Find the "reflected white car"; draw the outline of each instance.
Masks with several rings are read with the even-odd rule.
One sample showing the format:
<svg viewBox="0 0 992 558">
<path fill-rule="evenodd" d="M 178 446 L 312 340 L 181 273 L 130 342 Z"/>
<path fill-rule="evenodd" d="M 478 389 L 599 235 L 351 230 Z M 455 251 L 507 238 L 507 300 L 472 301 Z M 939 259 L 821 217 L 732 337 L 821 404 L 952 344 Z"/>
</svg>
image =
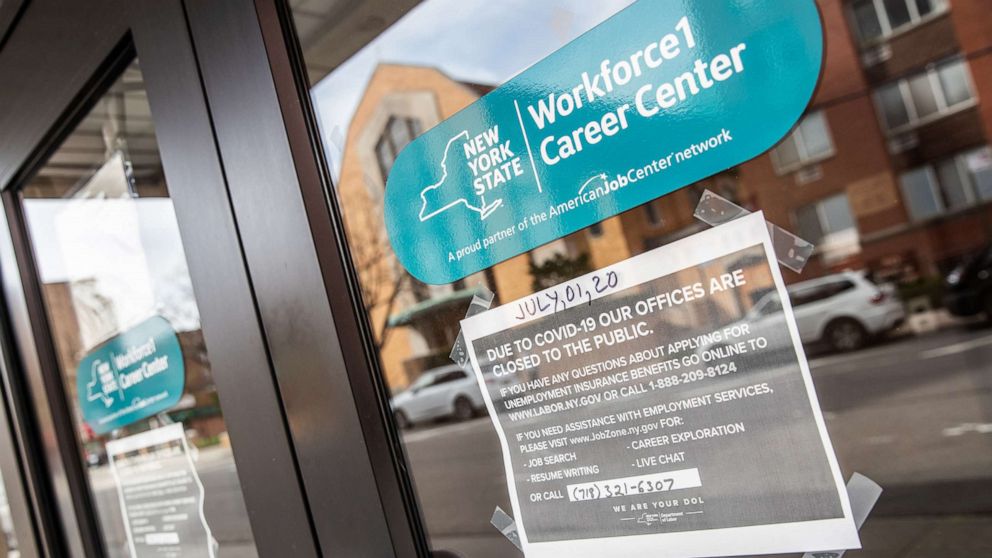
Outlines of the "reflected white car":
<svg viewBox="0 0 992 558">
<path fill-rule="evenodd" d="M 859 272 L 843 272 L 792 285 L 788 289 L 800 337 L 804 344 L 823 342 L 836 351 L 852 351 L 864 347 L 871 339 L 887 333 L 904 322 L 906 317 L 905 310 L 892 285 L 876 285 Z M 784 318 L 781 302 L 776 292 L 771 292 L 759 300 L 742 322 L 748 324 L 753 332 L 759 335 L 764 331 L 773 331 L 782 326 Z"/>
<path fill-rule="evenodd" d="M 401 428 L 407 428 L 417 423 L 452 417 L 457 420 L 467 420 L 483 412 L 485 408 L 484 399 L 474 374 L 456 365 L 450 365 L 426 371 L 404 391 L 393 397 L 391 401 L 391 406 L 397 425 Z M 487 384 L 502 381 L 486 376 Z"/>
</svg>

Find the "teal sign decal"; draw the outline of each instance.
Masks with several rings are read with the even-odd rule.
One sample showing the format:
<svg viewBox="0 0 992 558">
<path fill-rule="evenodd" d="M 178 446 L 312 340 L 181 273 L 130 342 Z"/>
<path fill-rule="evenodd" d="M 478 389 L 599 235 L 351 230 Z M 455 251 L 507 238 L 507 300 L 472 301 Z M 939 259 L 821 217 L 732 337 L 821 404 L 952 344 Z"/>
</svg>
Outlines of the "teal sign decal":
<svg viewBox="0 0 992 558">
<path fill-rule="evenodd" d="M 102 344 L 82 359 L 77 370 L 77 391 L 85 422 L 98 434 L 109 432 L 168 409 L 175 405 L 182 396 L 185 379 L 185 368 L 178 338 L 168 321 L 159 316 L 155 316 Z"/>
<path fill-rule="evenodd" d="M 758 156 L 787 135 L 807 106 L 819 78 L 823 53 L 822 27 L 815 0 L 640 0 L 413 141 L 397 158 L 388 179 L 385 196 L 385 218 L 389 238 L 400 261 L 416 279 L 436 285 L 451 282 Z"/>
</svg>

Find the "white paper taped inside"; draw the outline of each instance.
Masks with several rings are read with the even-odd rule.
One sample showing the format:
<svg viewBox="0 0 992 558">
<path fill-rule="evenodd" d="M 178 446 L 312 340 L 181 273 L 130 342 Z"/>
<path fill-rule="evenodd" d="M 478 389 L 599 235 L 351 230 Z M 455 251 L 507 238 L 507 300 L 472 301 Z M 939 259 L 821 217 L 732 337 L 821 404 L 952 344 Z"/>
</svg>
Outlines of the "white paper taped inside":
<svg viewBox="0 0 992 558">
<path fill-rule="evenodd" d="M 769 222 L 767 224 L 777 258 L 780 264 L 797 273 L 801 273 L 815 248 L 813 244 Z M 694 217 L 712 226 L 717 226 L 749 214 L 749 211 L 706 189 L 702 195 L 694 213 Z"/>
<path fill-rule="evenodd" d="M 528 557 L 625 557 L 641 554 L 674 558 L 800 552 L 860 547 L 849 500 L 831 447 L 763 215 L 755 213 L 462 321 L 468 354 L 501 443 L 513 513 L 523 549 Z M 754 305 L 772 291 L 778 292 L 782 305 Z"/>
<path fill-rule="evenodd" d="M 215 550 L 210 530 L 203 512 L 204 490 L 195 468 L 181 422 L 106 443 L 106 448 L 111 471 L 117 488 L 131 558 L 170 556 L 198 556 L 214 558 Z"/>
</svg>

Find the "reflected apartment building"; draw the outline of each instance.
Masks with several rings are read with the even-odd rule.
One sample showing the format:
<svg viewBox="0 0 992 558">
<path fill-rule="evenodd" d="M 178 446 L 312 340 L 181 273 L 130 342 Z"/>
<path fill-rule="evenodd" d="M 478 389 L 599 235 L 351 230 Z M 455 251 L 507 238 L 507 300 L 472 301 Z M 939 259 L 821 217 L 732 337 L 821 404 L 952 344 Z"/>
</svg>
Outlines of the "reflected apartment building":
<svg viewBox="0 0 992 558">
<path fill-rule="evenodd" d="M 992 32 L 988 0 L 819 0 L 827 40 L 822 80 L 807 112 L 788 137 L 768 153 L 711 178 L 597 224 L 448 286 L 427 286 L 409 277 L 394 257 L 381 223 L 384 186 L 395 157 L 411 140 L 491 91 L 494 86 L 463 82 L 433 67 L 379 64 L 368 83 L 348 131 L 337 185 L 364 297 L 392 389 L 402 388 L 428 368 L 445 364 L 457 333 L 455 326 L 481 285 L 493 291 L 499 302 L 512 301 L 585 270 L 597 269 L 705 229 L 691 215 L 702 191 L 708 188 L 753 210 L 763 210 L 767 219 L 813 242 L 818 247 L 802 275 L 784 271 L 787 283 L 848 269 L 863 270 L 937 302 L 942 274 L 962 257 L 984 246 L 992 236 L 992 158 L 987 139 L 992 128 L 992 99 Z M 740 302 L 745 311 L 760 292 Z"/>
<path fill-rule="evenodd" d="M 802 279 L 844 269 L 867 269 L 877 278 L 896 282 L 936 301 L 942 274 L 962 257 L 988 244 L 992 230 L 992 155 L 987 142 L 992 126 L 992 22 L 988 0 L 820 0 L 827 45 L 822 81 L 805 116 L 792 133 L 772 151 L 739 167 L 739 196 L 746 206 L 763 209 L 768 219 L 815 243 L 818 248 Z M 794 281 L 801 278 L 788 272 L 785 279 Z"/>
</svg>

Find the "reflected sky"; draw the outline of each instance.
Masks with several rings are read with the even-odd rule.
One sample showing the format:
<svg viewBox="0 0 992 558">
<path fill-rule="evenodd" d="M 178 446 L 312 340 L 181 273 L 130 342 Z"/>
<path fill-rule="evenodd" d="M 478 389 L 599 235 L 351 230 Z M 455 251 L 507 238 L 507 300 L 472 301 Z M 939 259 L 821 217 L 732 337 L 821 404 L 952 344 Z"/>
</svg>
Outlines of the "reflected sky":
<svg viewBox="0 0 992 558">
<path fill-rule="evenodd" d="M 436 67 L 455 79 L 473 83 L 498 84 L 507 80 L 630 4 L 634 0 L 599 0 L 595 2 L 577 2 L 573 0 L 503 0 L 496 2 L 488 0 L 428 0 L 418 6 L 313 88 L 314 102 L 335 180 L 339 173 L 347 128 L 364 90 L 378 63 L 394 63 Z"/>
</svg>

